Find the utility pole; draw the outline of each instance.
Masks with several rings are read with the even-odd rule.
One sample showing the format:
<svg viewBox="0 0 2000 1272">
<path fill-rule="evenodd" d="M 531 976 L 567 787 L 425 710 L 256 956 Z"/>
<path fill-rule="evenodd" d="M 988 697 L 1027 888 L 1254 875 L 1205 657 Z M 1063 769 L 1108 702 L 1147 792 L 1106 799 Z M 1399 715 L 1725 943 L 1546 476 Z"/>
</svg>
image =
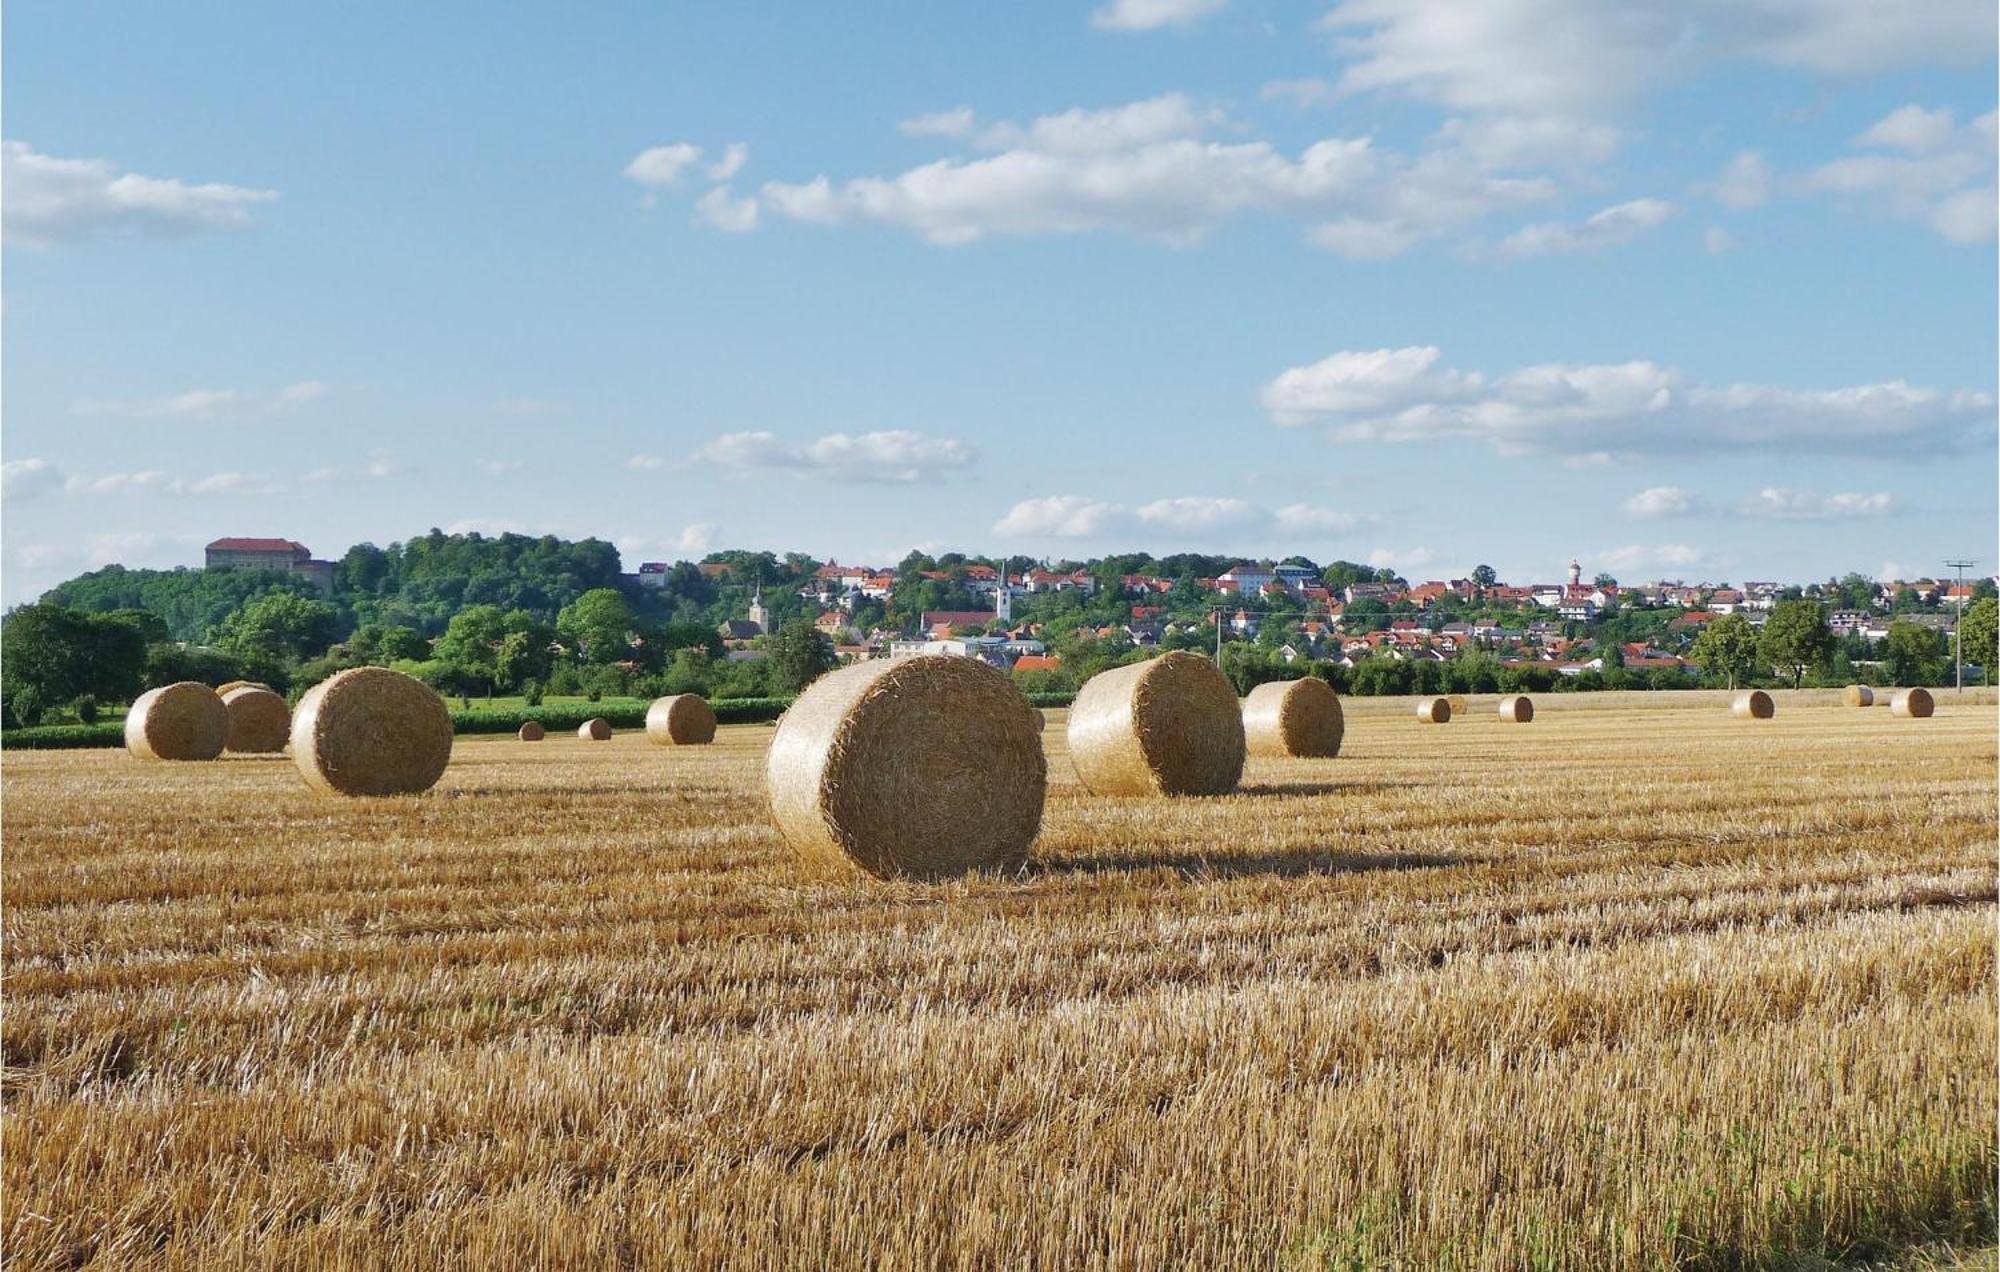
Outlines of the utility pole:
<svg viewBox="0 0 2000 1272">
<path fill-rule="evenodd" d="M 1956 571 L 1956 583 L 1954 599 L 1956 603 L 1956 614 L 1953 637 L 1956 693 L 1963 694 L 1962 627 L 1965 595 L 1963 588 L 1964 570 L 1976 564 L 1977 560 L 1947 560 L 1943 563 Z"/>
</svg>

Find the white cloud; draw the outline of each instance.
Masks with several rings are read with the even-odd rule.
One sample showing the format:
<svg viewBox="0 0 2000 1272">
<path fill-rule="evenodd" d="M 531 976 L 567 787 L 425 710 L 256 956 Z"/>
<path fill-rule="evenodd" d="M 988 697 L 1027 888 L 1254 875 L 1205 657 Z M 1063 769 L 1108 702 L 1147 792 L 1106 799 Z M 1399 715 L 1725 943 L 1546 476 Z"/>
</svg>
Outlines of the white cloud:
<svg viewBox="0 0 2000 1272">
<path fill-rule="evenodd" d="M 756 229 L 759 219 L 759 208 L 755 198 L 735 198 L 727 187 L 718 186 L 705 193 L 695 204 L 695 220 L 728 233 L 744 233 Z"/>
<path fill-rule="evenodd" d="M 1704 231 L 1703 241 L 1705 250 L 1712 255 L 1722 255 L 1737 248 L 1737 242 L 1729 232 L 1719 226 L 1711 226 Z"/>
<path fill-rule="evenodd" d="M 1182 496 L 1157 499 L 1135 507 L 1079 495 L 1051 495 L 1016 502 L 994 527 L 996 534 L 1012 538 L 1084 539 L 1119 534 L 1174 533 L 1203 542 L 1237 544 L 1268 536 L 1282 536 L 1288 540 L 1343 535 L 1375 521 L 1371 515 L 1296 503 L 1274 511 L 1237 497 Z"/>
<path fill-rule="evenodd" d="M 1344 352 L 1279 374 L 1262 390 L 1263 405 L 1279 425 L 1323 424 L 1335 442 L 1435 442 L 1456 437 L 1487 442 L 1504 454 L 1544 453 L 1573 456 L 1759 451 L 1902 456 L 1945 453 L 1990 443 L 1994 430 L 1994 398 L 1982 392 L 1933 390 L 1899 380 L 1824 390 L 1804 390 L 1759 384 L 1703 385 L 1678 371 L 1642 360 L 1620 364 L 1540 364 L 1494 376 L 1442 367 L 1435 347 Z"/>
<path fill-rule="evenodd" d="M 317 485 L 335 481 L 345 481 L 357 479 L 381 479 L 398 475 L 403 469 L 383 452 L 376 452 L 370 459 L 357 467 L 325 466 L 309 470 L 298 479 L 302 485 Z M 493 466 L 496 461 L 477 461 L 475 466 L 486 472 L 493 473 L 501 470 Z"/>
<path fill-rule="evenodd" d="M 1260 89 L 1260 99 L 1266 101 L 1284 101 L 1302 110 L 1334 98 L 1335 86 L 1323 79 L 1309 77 L 1266 82 Z"/>
<path fill-rule="evenodd" d="M 643 151 L 628 163 L 623 170 L 623 175 L 639 184 L 657 189 L 668 188 L 676 184 L 682 174 L 701 159 L 704 150 L 699 146 L 684 141 L 650 148 Z"/>
<path fill-rule="evenodd" d="M 1464 150 L 1486 169 L 1512 169 L 1546 167 L 1571 170 L 1601 163 L 1612 157 L 1624 138 L 1621 130 L 1611 125 L 1559 115 L 1480 114 L 1449 119 L 1439 130 L 1439 138 Z"/>
<path fill-rule="evenodd" d="M 1676 210 L 1672 204 L 1655 198 L 1643 198 L 1608 207 L 1575 225 L 1558 222 L 1547 222 L 1524 227 L 1505 239 L 1499 248 L 1503 256 L 1524 257 L 1556 253 L 1587 252 L 1625 243 L 1662 224 L 1673 216 Z"/>
<path fill-rule="evenodd" d="M 711 180 L 717 182 L 728 182 L 741 170 L 748 160 L 748 148 L 746 144 L 738 142 L 729 144 L 726 148 L 723 157 L 705 169 L 705 175 Z"/>
<path fill-rule="evenodd" d="M 1952 243 L 1969 244 L 1993 240 L 2000 208 L 1995 181 L 1996 115 L 1992 111 L 1960 127 L 1948 110 L 1927 111 L 1911 104 L 1890 113 L 1856 138 L 1856 145 L 1868 151 L 1834 160 L 1815 169 L 1800 182 L 1804 191 L 1857 200 L 1898 219 L 1923 224 Z"/>
<path fill-rule="evenodd" d="M 215 183 L 195 184 L 118 172 L 110 162 L 94 159 L 65 159 L 41 154 L 23 141 L 0 142 L 0 184 L 7 191 L 0 221 L 7 242 L 39 246 L 101 237 L 182 236 L 212 230 L 238 230 L 250 227 L 252 208 L 277 200 L 278 192 Z"/>
<path fill-rule="evenodd" d="M 224 416 L 244 416 L 293 408 L 324 398 L 333 387 L 323 381 L 309 379 L 269 392 L 232 389 L 194 389 L 158 398 L 132 399 L 82 399 L 73 404 L 73 413 L 84 416 L 103 416 L 138 419 L 206 419 Z"/>
<path fill-rule="evenodd" d="M 822 475 L 843 482 L 902 484 L 938 481 L 970 468 L 978 457 L 974 447 L 958 439 L 933 436 L 909 430 L 888 430 L 855 435 L 835 432 L 807 442 L 788 442 L 769 432 L 746 432 L 721 435 L 696 452 L 694 458 L 741 471 L 785 470 Z"/>
<path fill-rule="evenodd" d="M 1428 547 L 1418 546 L 1404 549 L 1376 548 L 1369 555 L 1366 562 L 1377 569 L 1388 568 L 1400 571 L 1402 567 L 1420 568 L 1430 564 L 1435 560 L 1435 555 Z"/>
<path fill-rule="evenodd" d="M 1643 490 L 1624 501 L 1623 508 L 1628 515 L 1643 519 L 1655 519 L 1691 515 L 1705 508 L 1705 500 L 1697 493 L 1680 487 L 1662 486 Z"/>
<path fill-rule="evenodd" d="M 1101 29 L 1127 31 L 1146 31 L 1172 26 L 1186 26 L 1226 8 L 1227 0 L 1109 0 L 1090 15 L 1091 25 Z"/>
<path fill-rule="evenodd" d="M 1742 503 L 1737 510 L 1742 516 L 1767 519 L 1817 521 L 1856 519 L 1886 516 L 1898 510 L 1898 501 L 1889 493 L 1839 493 L 1823 496 L 1800 490 L 1782 487 L 1767 487 Z"/>
<path fill-rule="evenodd" d="M 177 478 L 156 470 L 116 472 L 87 477 L 69 477 L 63 486 L 68 495 L 110 495 L 162 494 L 176 496 L 276 495 L 286 493 L 286 486 L 267 477 L 240 472 L 221 472 L 194 479 Z"/>
<path fill-rule="evenodd" d="M 961 106 L 951 109 L 925 114 L 900 121 L 897 125 L 899 131 L 912 136 L 929 136 L 959 139 L 969 137 L 976 127 L 976 115 L 970 107 Z"/>
<path fill-rule="evenodd" d="M 674 541 L 676 550 L 690 554 L 703 554 L 712 549 L 715 539 L 716 526 L 711 523 L 696 523 L 685 526 Z"/>
<path fill-rule="evenodd" d="M 659 456 L 641 453 L 632 455 L 624 464 L 627 469 L 639 471 L 649 471 L 661 469 L 667 466 L 668 461 Z"/>
<path fill-rule="evenodd" d="M 1773 185 L 1773 175 L 1769 164 L 1759 152 L 1746 150 L 1737 154 L 1715 179 L 1698 188 L 1725 206 L 1740 210 L 1760 206 L 1769 200 Z"/>
<path fill-rule="evenodd" d="M 1290 155 L 1261 140 L 1225 140 L 1213 135 L 1229 126 L 1226 116 L 1177 92 L 1098 110 L 1075 109 L 1021 123 L 1001 122 L 977 131 L 971 143 L 987 155 L 937 160 L 894 176 L 764 183 L 758 199 L 766 210 L 796 221 L 836 225 L 872 223 L 908 229 L 937 244 L 963 244 L 990 235 L 1031 235 L 1118 231 L 1176 245 L 1191 245 L 1231 218 L 1255 212 L 1283 215 L 1314 227 L 1313 242 L 1364 257 L 1387 254 L 1502 209 L 1549 198 L 1556 187 L 1547 179 L 1495 176 L 1455 143 L 1408 155 L 1378 147 L 1367 137 L 1321 139 Z"/>
<path fill-rule="evenodd" d="M 64 477 L 59 468 L 45 460 L 37 458 L 0 462 L 0 498 L 23 501 L 35 498 L 63 486 Z"/>
</svg>

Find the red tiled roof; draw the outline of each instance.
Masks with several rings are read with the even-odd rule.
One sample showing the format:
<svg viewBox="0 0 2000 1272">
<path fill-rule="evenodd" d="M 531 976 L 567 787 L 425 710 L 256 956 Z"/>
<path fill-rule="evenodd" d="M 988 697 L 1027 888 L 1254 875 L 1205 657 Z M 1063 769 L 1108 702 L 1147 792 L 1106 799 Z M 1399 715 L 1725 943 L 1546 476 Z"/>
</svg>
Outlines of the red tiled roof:
<svg viewBox="0 0 2000 1272">
<path fill-rule="evenodd" d="M 1014 662 L 1013 671 L 1050 671 L 1059 669 L 1061 665 L 1060 655 L 1023 655 Z"/>
<path fill-rule="evenodd" d="M 303 545 L 287 539 L 275 538 L 224 537 L 207 544 L 209 550 L 259 551 L 274 552 L 309 551 Z"/>
</svg>

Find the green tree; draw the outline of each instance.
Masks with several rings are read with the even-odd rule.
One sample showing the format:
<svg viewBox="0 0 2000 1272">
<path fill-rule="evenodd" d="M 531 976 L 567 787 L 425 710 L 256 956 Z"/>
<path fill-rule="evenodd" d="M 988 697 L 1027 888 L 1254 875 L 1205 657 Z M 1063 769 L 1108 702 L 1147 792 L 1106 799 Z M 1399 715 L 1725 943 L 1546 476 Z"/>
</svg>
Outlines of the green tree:
<svg viewBox="0 0 2000 1272">
<path fill-rule="evenodd" d="M 1984 670 L 1987 683 L 1993 682 L 1996 659 L 2000 659 L 2000 601 L 1989 597 L 1977 601 L 1966 609 L 1959 628 L 1961 655 L 1965 662 L 1978 665 Z"/>
<path fill-rule="evenodd" d="M 556 623 L 557 634 L 577 652 L 581 660 L 597 663 L 609 663 L 625 658 L 629 652 L 629 640 L 635 627 L 635 617 L 629 602 L 617 589 L 605 587 L 588 590 L 559 612 Z"/>
<path fill-rule="evenodd" d="M 772 688 L 779 693 L 797 693 L 837 664 L 832 644 L 808 620 L 800 619 L 782 628 L 767 640 L 767 660 Z"/>
<path fill-rule="evenodd" d="M 494 605 L 473 605 L 462 610 L 451 619 L 444 634 L 434 646 L 433 656 L 454 672 L 462 683 L 485 688 L 490 697 L 499 678 L 497 656 L 506 633 L 503 612 Z"/>
<path fill-rule="evenodd" d="M 1887 665 L 1893 685 L 1908 686 L 1942 679 L 1942 670 L 1946 655 L 1942 633 L 1915 623 L 1898 621 L 1892 623 L 1882 645 L 1882 659 Z"/>
<path fill-rule="evenodd" d="M 214 643 L 241 658 L 290 663 L 324 651 L 335 639 L 339 630 L 338 614 L 332 604 L 287 592 L 273 592 L 251 599 L 221 623 Z"/>
<path fill-rule="evenodd" d="M 1725 678 L 1729 688 L 1733 689 L 1756 668 L 1759 645 L 1755 631 L 1741 615 L 1724 615 L 1710 623 L 1695 640 L 1689 652 L 1689 659 L 1712 675 Z"/>
<path fill-rule="evenodd" d="M 1477 588 L 1484 589 L 1494 587 L 1497 581 L 1497 573 L 1494 568 L 1486 564 L 1480 564 L 1474 568 L 1470 576 L 1470 580 Z"/>
<path fill-rule="evenodd" d="M 1833 653 L 1835 642 L 1827 623 L 1824 609 L 1818 602 L 1799 600 L 1778 603 L 1764 626 L 1759 645 L 1761 655 L 1778 670 L 1789 669 L 1795 689 L 1801 684 L 1806 669 L 1823 664 Z"/>
<path fill-rule="evenodd" d="M 0 625 L 0 642 L 4 642 L 5 658 L 0 664 L 0 688 L 14 717 L 27 724 L 37 721 L 49 710 L 89 698 L 99 701 L 125 701 L 136 695 L 143 682 L 147 645 L 141 626 L 115 617 L 94 615 L 54 604 L 44 603 L 17 608 Z"/>
</svg>

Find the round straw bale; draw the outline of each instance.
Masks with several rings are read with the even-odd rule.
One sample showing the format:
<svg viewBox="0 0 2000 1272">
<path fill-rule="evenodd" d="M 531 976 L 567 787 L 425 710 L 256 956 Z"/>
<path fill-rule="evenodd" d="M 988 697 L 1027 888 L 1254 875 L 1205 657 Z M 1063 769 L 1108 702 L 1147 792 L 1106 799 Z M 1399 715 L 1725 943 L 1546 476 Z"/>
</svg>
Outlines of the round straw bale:
<svg viewBox="0 0 2000 1272">
<path fill-rule="evenodd" d="M 1761 690 L 1747 690 L 1737 694 L 1732 703 L 1731 710 L 1738 718 L 1753 719 L 1768 719 L 1773 717 L 1775 712 L 1775 704 L 1770 694 Z"/>
<path fill-rule="evenodd" d="M 577 735 L 580 739 L 596 741 L 607 740 L 612 736 L 613 731 L 609 722 L 601 717 L 593 717 L 578 726 Z"/>
<path fill-rule="evenodd" d="M 1465 715 L 1469 709 L 1469 704 L 1466 696 L 1457 694 L 1446 697 L 1454 715 Z"/>
<path fill-rule="evenodd" d="M 1011 870 L 1023 864 L 1040 825 L 1046 790 L 1046 762 L 1041 743 L 1041 718 L 1005 673 L 974 658 L 918 656 L 856 663 L 822 676 L 801 694 L 779 721 L 767 757 L 767 783 L 774 821 L 795 852 L 812 865 L 841 872 L 864 871 L 880 878 L 943 878 L 975 870 Z"/>
<path fill-rule="evenodd" d="M 543 741 L 546 732 L 545 727 L 541 722 L 534 720 L 523 721 L 517 732 L 517 740 L 530 742 Z"/>
<path fill-rule="evenodd" d="M 1247 751 L 1256 755 L 1329 758 L 1337 756 L 1344 732 L 1344 716 L 1337 693 L 1323 681 L 1310 677 L 1295 680 L 1270 682 L 1254 687 L 1241 708 Z"/>
<path fill-rule="evenodd" d="M 1246 751 L 1243 714 L 1229 681 L 1208 657 L 1177 650 L 1153 659 L 1105 671 L 1091 678 L 1073 700 L 1066 734 L 1075 770 L 1086 788 L 1098 795 L 1212 795 L 1233 791 L 1240 779 Z"/>
<path fill-rule="evenodd" d="M 1498 716 L 1503 722 L 1528 723 L 1534 719 L 1535 710 L 1531 699 L 1524 695 L 1510 695 L 1501 698 L 1498 708 Z"/>
<path fill-rule="evenodd" d="M 1843 700 L 1846 706 L 1860 708 L 1874 705 L 1874 696 L 1871 687 L 1859 684 L 1851 684 L 1846 687 L 1843 693 Z"/>
<path fill-rule="evenodd" d="M 300 701 L 293 717 L 291 741 L 293 759 L 309 785 L 330 794 L 369 796 L 422 792 L 436 783 L 449 762 L 453 738 L 451 713 L 436 692 L 416 679 L 385 668 L 366 666 L 345 670 L 313 687 Z"/>
<path fill-rule="evenodd" d="M 1452 718 L 1453 710 L 1449 699 L 1444 697 L 1428 697 L 1418 700 L 1416 707 L 1416 716 L 1422 723 L 1447 724 Z"/>
<path fill-rule="evenodd" d="M 713 710 L 702 696 L 690 693 L 661 697 L 651 704 L 646 715 L 645 727 L 648 740 L 656 745 L 699 745 L 712 743 L 716 730 L 716 720 Z"/>
<path fill-rule="evenodd" d="M 235 689 L 249 687 L 269 690 L 270 686 L 261 682 L 255 682 L 244 680 L 233 680 L 222 684 L 214 688 L 219 697 L 225 695 Z"/>
<path fill-rule="evenodd" d="M 282 697 L 270 689 L 252 685 L 243 685 L 220 695 L 229 717 L 227 750 L 234 753 L 270 753 L 282 751 L 288 739 L 291 720 L 290 710 Z"/>
<path fill-rule="evenodd" d="M 214 759 L 223 751 L 230 734 L 230 713 L 212 689 L 198 682 L 184 681 L 149 690 L 136 698 L 125 718 L 125 742 L 130 753 L 141 759 L 196 761 Z"/>
<path fill-rule="evenodd" d="M 1897 691 L 1892 697 L 1890 705 L 1892 714 L 1912 718 L 1928 718 L 1934 713 L 1934 699 L 1927 689 L 1916 687 Z"/>
</svg>

